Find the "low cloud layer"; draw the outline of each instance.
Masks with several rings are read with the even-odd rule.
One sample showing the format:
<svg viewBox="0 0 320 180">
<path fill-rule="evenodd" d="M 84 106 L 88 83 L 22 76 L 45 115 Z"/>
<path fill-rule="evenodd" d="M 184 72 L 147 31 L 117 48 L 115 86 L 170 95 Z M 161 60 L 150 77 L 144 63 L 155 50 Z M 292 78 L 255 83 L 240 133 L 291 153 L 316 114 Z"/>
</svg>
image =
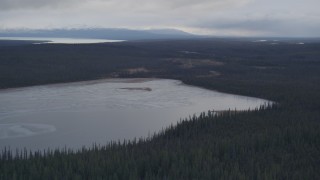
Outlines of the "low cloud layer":
<svg viewBox="0 0 320 180">
<path fill-rule="evenodd" d="M 0 0 L 0 9 L 4 10 L 23 9 L 35 9 L 45 7 L 51 7 L 53 8 L 58 7 L 63 8 L 67 8 L 71 6 L 80 4 L 89 3 L 98 4 L 107 7 L 109 5 L 116 5 L 112 8 L 120 9 L 118 8 L 130 8 L 150 10 L 150 8 L 154 10 L 157 9 L 176 9 L 188 7 L 195 8 L 213 6 L 211 5 L 219 6 L 219 4 L 228 4 L 231 2 L 237 4 L 250 1 L 251 0 L 240 0 L 236 1 L 232 0 L 120 0 L 122 1 L 116 0 L 90 0 L 92 1 L 86 0 Z"/>
<path fill-rule="evenodd" d="M 0 0 L 0 9 L 1 11 L 5 11 L 21 9 L 32 9 L 45 8 L 43 7 L 50 8 L 63 8 L 65 4 L 66 5 L 71 6 L 75 3 L 77 3 L 77 1 L 75 0 Z"/>
<path fill-rule="evenodd" d="M 48 28 L 71 28 L 94 27 L 117 28 L 145 29 L 152 28 L 175 28 L 194 33 L 217 35 L 248 36 L 320 36 L 320 12 L 317 10 L 320 5 L 320 1 L 316 0 L 271 0 L 267 1 L 263 0 L 120 0 L 16 0 L 0 0 L 0 29 L 25 28 L 47 29 Z"/>
</svg>

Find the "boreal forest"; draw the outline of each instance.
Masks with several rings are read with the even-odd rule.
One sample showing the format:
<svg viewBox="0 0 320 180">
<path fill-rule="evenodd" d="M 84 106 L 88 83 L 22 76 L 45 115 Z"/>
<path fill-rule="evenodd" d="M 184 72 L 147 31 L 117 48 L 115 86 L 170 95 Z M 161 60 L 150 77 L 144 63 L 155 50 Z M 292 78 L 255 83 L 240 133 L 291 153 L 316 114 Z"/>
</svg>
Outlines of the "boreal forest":
<svg viewBox="0 0 320 180">
<path fill-rule="evenodd" d="M 56 83 L 60 83 L 108 78 L 160 78 L 180 80 L 187 84 L 218 91 L 267 99 L 275 102 L 256 109 L 241 111 L 232 110 L 219 112 L 205 110 L 201 115 L 188 117 L 147 137 L 130 140 L 115 140 L 105 144 L 97 144 L 77 150 L 66 148 L 32 152 L 27 149 L 14 150 L 7 148 L 0 150 L 0 180 L 17 180 L 28 179 L 32 180 L 107 179 L 169 179 L 249 179 L 253 180 L 264 179 L 320 179 L 320 40 L 310 39 L 280 39 L 276 44 L 269 41 L 257 42 L 249 38 L 209 38 L 203 39 L 134 41 L 112 43 L 90 44 L 34 44 L 30 41 L 14 41 L 4 40 L 0 41 L 0 88 L 4 89 Z"/>
</svg>

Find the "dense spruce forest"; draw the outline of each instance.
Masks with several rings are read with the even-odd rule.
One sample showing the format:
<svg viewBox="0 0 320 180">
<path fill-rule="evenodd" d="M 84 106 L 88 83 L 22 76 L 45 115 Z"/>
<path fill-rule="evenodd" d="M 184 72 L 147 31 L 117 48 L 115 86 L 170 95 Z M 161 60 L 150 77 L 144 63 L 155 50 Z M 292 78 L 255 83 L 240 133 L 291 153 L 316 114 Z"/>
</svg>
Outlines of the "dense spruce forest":
<svg viewBox="0 0 320 180">
<path fill-rule="evenodd" d="M 12 151 L 8 149 L 2 149 L 0 157 L 0 179 L 133 179 L 320 179 L 320 41 L 312 39 L 281 39 L 258 42 L 254 39 L 236 39 L 217 38 L 213 39 L 166 40 L 156 41 L 136 41 L 116 43 L 77 45 L 49 44 L 34 44 L 24 41 L 0 41 L 0 88 L 10 88 L 44 84 L 121 77 L 148 77 L 178 79 L 188 84 L 230 93 L 266 98 L 277 103 L 271 105 L 263 106 L 258 109 L 245 111 L 206 112 L 197 117 L 190 117 L 151 136 L 130 141 L 116 141 L 78 150 L 62 149 L 41 151 L 32 153 L 27 150 Z"/>
</svg>

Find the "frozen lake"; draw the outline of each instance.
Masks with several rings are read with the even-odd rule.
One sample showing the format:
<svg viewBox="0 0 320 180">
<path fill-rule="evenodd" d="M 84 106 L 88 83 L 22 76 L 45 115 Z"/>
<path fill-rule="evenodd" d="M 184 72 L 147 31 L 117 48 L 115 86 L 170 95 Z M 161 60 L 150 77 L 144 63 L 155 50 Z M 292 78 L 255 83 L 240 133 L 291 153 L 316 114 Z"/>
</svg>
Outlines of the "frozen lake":
<svg viewBox="0 0 320 180">
<path fill-rule="evenodd" d="M 35 37 L 0 37 L 0 40 L 14 40 L 33 41 L 40 41 L 37 43 L 33 43 L 36 44 L 89 44 L 98 43 L 115 42 L 121 42 L 124 40 L 116 40 L 98 39 L 93 39 L 75 38 L 55 38 L 49 37 L 45 38 Z"/>
<path fill-rule="evenodd" d="M 111 140 L 133 139 L 135 137 L 146 137 L 172 124 L 176 124 L 179 120 L 195 113 L 211 110 L 222 110 L 235 109 L 239 110 L 252 109 L 269 102 L 266 100 L 217 92 L 186 85 L 177 80 L 157 79 L 107 79 L 103 80 L 61 84 L 38 86 L 23 88 L 0 90 L 0 149 L 10 146 L 12 149 L 25 147 L 32 150 L 62 147 L 66 146 L 70 148 L 79 148 L 83 146 L 90 146 L 95 142 L 99 144 L 104 144 Z"/>
</svg>

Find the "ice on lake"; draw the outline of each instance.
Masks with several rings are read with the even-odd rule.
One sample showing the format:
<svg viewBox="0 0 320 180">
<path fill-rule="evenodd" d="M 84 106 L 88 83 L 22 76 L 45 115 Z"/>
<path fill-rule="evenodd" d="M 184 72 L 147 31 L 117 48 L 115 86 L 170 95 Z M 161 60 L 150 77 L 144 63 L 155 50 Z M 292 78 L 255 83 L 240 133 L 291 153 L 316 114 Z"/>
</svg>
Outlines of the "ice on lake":
<svg viewBox="0 0 320 180">
<path fill-rule="evenodd" d="M 191 115 L 210 110 L 222 110 L 235 109 L 240 110 L 256 108 L 269 102 L 266 100 L 211 91 L 197 87 L 185 85 L 181 81 L 164 79 L 108 79 L 102 80 L 81 82 L 39 86 L 2 90 L 0 92 L 0 148 L 9 147 L 12 149 L 25 147 L 32 150 L 62 147 L 66 146 L 70 148 L 80 148 L 83 146 L 91 146 L 94 142 L 98 144 L 104 144 L 111 140 L 133 139 L 135 137 L 145 137 L 173 124 L 176 124 L 181 118 L 185 118 Z"/>
<path fill-rule="evenodd" d="M 113 40 L 103 39 L 77 38 L 62 38 L 44 37 L 0 37 L 0 40 L 13 40 L 32 41 L 39 41 L 32 44 L 92 44 L 99 43 L 116 42 L 121 42 L 124 40 Z"/>
</svg>

